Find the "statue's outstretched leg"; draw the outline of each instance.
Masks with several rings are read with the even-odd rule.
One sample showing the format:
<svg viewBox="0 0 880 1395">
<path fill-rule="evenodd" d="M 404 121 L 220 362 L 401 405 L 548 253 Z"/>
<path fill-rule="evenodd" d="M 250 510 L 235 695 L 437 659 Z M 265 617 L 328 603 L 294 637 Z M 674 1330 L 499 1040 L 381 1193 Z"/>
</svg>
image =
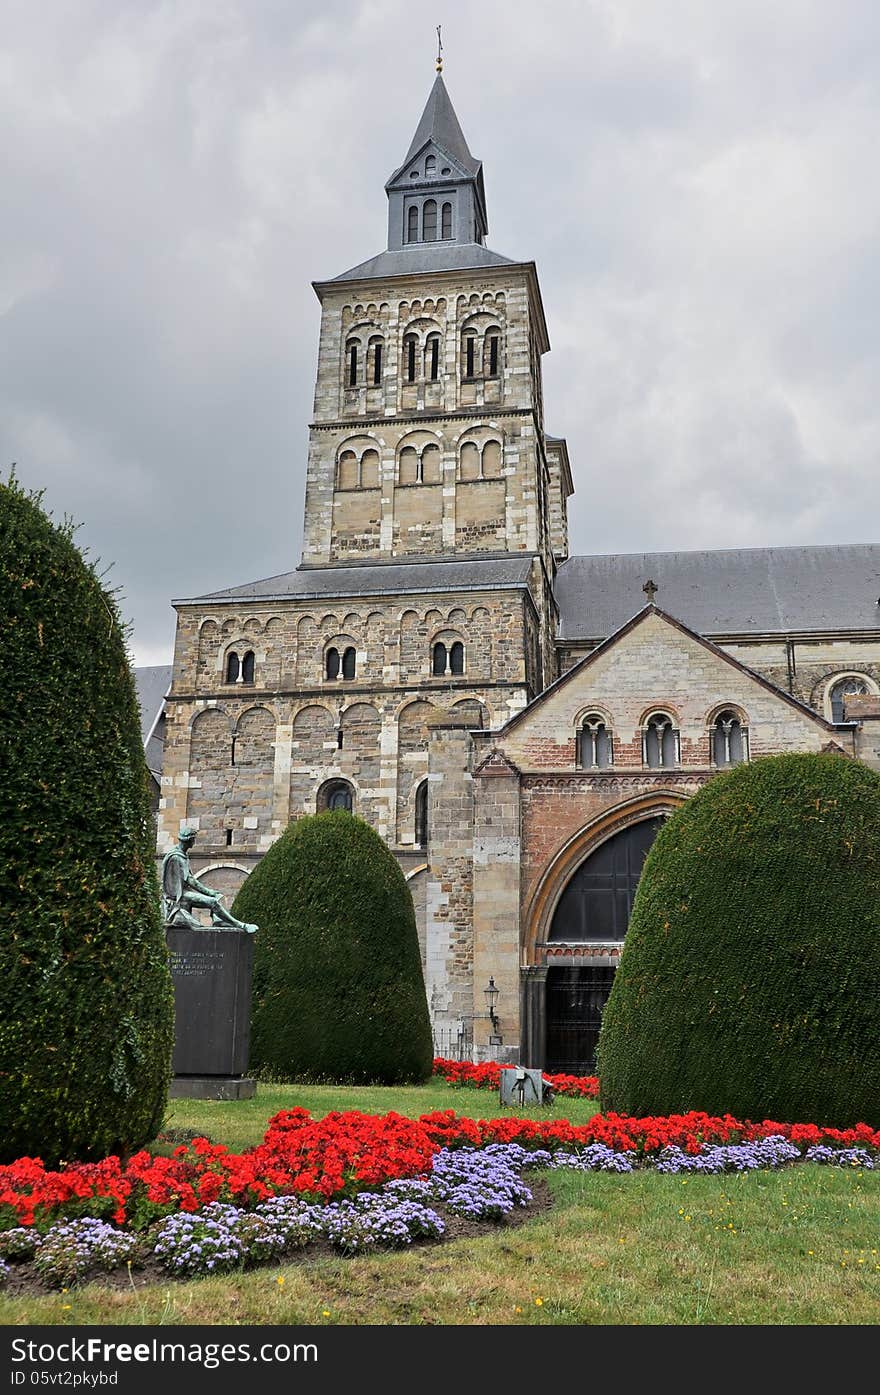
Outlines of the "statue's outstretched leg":
<svg viewBox="0 0 880 1395">
<path fill-rule="evenodd" d="M 216 926 L 224 926 L 241 930 L 251 933 L 255 933 L 257 929 L 256 925 L 237 920 L 218 900 L 211 908 L 212 923 Z"/>
</svg>

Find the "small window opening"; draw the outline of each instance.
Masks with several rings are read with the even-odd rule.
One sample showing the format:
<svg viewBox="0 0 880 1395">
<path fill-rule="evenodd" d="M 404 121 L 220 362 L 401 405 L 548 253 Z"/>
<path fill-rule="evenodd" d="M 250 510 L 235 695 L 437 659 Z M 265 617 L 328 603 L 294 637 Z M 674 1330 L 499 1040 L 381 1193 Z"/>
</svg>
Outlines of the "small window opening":
<svg viewBox="0 0 880 1395">
<path fill-rule="evenodd" d="M 452 644 L 449 653 L 449 664 L 450 672 L 454 675 L 461 675 L 464 671 L 464 646 L 462 642 L 457 641 Z"/>
<path fill-rule="evenodd" d="M 414 205 L 409 208 L 407 218 L 407 242 L 418 242 L 418 207 Z M 416 177 L 417 172 L 414 172 L 413 177 Z"/>
<path fill-rule="evenodd" d="M 374 350 L 373 373 L 373 385 L 380 385 L 382 380 L 382 357 L 383 351 L 381 343 L 377 343 Z"/>
<path fill-rule="evenodd" d="M 407 362 L 406 363 L 406 375 L 408 383 L 414 382 L 416 377 L 416 340 L 414 336 L 408 336 L 405 346 Z"/>
<path fill-rule="evenodd" d="M 231 758 L 230 762 L 233 767 L 236 763 L 236 744 L 237 738 L 233 735 L 231 742 Z"/>
<path fill-rule="evenodd" d="M 248 651 L 243 655 L 241 670 L 241 679 L 244 684 L 253 684 L 255 679 L 255 655 L 253 651 Z"/>
<path fill-rule="evenodd" d="M 331 647 L 327 652 L 326 657 L 326 677 L 331 680 L 338 678 L 340 670 L 340 657 L 339 652 L 335 647 Z"/>
<path fill-rule="evenodd" d="M 423 781 L 417 789 L 415 803 L 415 845 L 421 848 L 427 847 L 428 841 L 428 781 Z"/>
<path fill-rule="evenodd" d="M 337 729 L 337 748 L 342 750 L 344 743 L 344 731 L 342 727 Z"/>
<path fill-rule="evenodd" d="M 474 376 L 475 364 L 475 337 L 469 335 L 466 339 L 466 353 L 465 376 L 470 379 Z"/>
<path fill-rule="evenodd" d="M 578 738 L 578 763 L 581 768 L 609 768 L 613 763 L 613 755 L 612 738 L 603 719 L 597 714 L 592 714 L 584 719 Z"/>
<path fill-rule="evenodd" d="M 356 674 L 356 650 L 352 647 L 347 647 L 344 652 L 342 658 L 342 677 L 347 680 L 354 679 Z"/>
<path fill-rule="evenodd" d="M 443 239 L 450 239 L 452 236 L 452 207 L 451 203 L 447 202 L 442 205 L 441 226 L 441 235 Z"/>
<path fill-rule="evenodd" d="M 437 381 L 439 374 L 439 336 L 432 336 L 428 343 L 429 355 L 429 377 L 431 381 Z"/>
<path fill-rule="evenodd" d="M 225 833 L 225 838 L 226 846 L 229 847 L 233 845 L 233 828 L 226 828 Z"/>
<path fill-rule="evenodd" d="M 747 759 L 747 733 L 743 730 L 742 723 L 734 711 L 723 711 L 715 720 L 713 731 L 713 759 L 716 766 L 723 767 L 741 763 Z"/>
<path fill-rule="evenodd" d="M 436 240 L 437 236 L 437 204 L 435 199 L 429 199 L 425 201 L 423 212 L 423 241 L 430 241 Z"/>
<path fill-rule="evenodd" d="M 226 683 L 234 683 L 239 680 L 240 672 L 240 662 L 238 654 L 233 651 L 227 656 L 226 677 Z"/>
<path fill-rule="evenodd" d="M 348 378 L 349 386 L 356 386 L 357 382 L 358 358 L 358 351 L 357 344 L 351 344 L 349 347 L 349 371 Z"/>
<path fill-rule="evenodd" d="M 499 364 L 499 339 L 497 335 L 492 335 L 489 341 L 489 373 L 492 378 L 498 376 Z"/>
<path fill-rule="evenodd" d="M 432 665 L 432 672 L 434 676 L 442 676 L 446 673 L 447 661 L 447 652 L 446 645 L 442 642 L 438 642 L 433 646 Z"/>
<path fill-rule="evenodd" d="M 335 811 L 342 810 L 352 813 L 353 805 L 353 793 L 352 788 L 347 782 L 337 781 L 330 784 L 324 792 L 324 805 L 327 810 Z"/>
</svg>

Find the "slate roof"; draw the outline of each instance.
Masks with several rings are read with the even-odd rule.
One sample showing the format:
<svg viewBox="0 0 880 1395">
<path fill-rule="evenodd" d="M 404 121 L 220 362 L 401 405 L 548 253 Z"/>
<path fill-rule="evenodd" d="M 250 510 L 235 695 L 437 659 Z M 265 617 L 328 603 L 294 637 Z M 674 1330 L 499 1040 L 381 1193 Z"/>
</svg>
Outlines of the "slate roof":
<svg viewBox="0 0 880 1395">
<path fill-rule="evenodd" d="M 142 742 L 146 746 L 163 706 L 163 700 L 171 685 L 172 669 L 170 665 L 135 667 L 133 671 L 140 710 Z"/>
<path fill-rule="evenodd" d="M 236 600 L 314 599 L 456 590 L 501 589 L 526 585 L 533 559 L 531 555 L 512 557 L 489 557 L 484 559 L 450 560 L 319 568 L 305 568 L 182 601 L 174 604 Z"/>
<path fill-rule="evenodd" d="M 404 166 L 417 154 L 428 141 L 432 141 L 451 156 L 467 171 L 474 176 L 479 172 L 481 162 L 474 158 L 470 151 L 442 77 L 438 73 L 415 133 L 403 162 L 390 178 L 389 184 Z"/>
<path fill-rule="evenodd" d="M 515 260 L 494 252 L 479 243 L 457 243 L 437 241 L 426 243 L 413 243 L 396 250 L 386 250 L 333 278 L 333 281 L 371 279 L 450 270 L 464 270 L 516 264 Z"/>
<path fill-rule="evenodd" d="M 649 578 L 657 585 L 657 604 L 702 635 L 880 630 L 880 544 L 846 544 L 685 552 L 660 552 L 571 557 L 560 566 L 554 592 L 560 612 L 559 639 L 599 639 L 612 634 L 646 604 L 642 587 Z"/>
</svg>

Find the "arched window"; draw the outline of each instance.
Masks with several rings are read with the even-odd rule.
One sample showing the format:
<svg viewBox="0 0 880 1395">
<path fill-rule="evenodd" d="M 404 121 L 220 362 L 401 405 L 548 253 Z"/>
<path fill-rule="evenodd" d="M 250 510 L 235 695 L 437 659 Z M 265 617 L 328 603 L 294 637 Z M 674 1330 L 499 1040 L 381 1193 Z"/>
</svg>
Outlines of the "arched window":
<svg viewBox="0 0 880 1395">
<path fill-rule="evenodd" d="M 407 220 L 407 242 L 416 242 L 419 240 L 418 235 L 418 209 L 417 205 L 413 205 L 408 209 Z"/>
<path fill-rule="evenodd" d="M 456 640 L 449 643 L 439 640 L 432 646 L 432 676 L 460 675 L 464 673 L 465 652 L 463 642 Z"/>
<path fill-rule="evenodd" d="M 238 654 L 232 650 L 227 656 L 226 671 L 226 683 L 234 683 L 239 681 L 240 671 L 240 662 Z"/>
<path fill-rule="evenodd" d="M 437 204 L 435 199 L 429 199 L 424 202 L 422 231 L 423 237 L 423 241 L 432 241 L 437 239 Z"/>
<path fill-rule="evenodd" d="M 346 781 L 338 780 L 331 782 L 322 789 L 319 801 L 323 810 L 332 811 L 346 811 L 350 813 L 353 811 L 354 795 L 352 786 Z"/>
<path fill-rule="evenodd" d="M 601 714 L 591 713 L 584 718 L 578 736 L 577 754 L 579 767 L 587 769 L 594 768 L 607 768 L 613 765 L 613 739 Z"/>
<path fill-rule="evenodd" d="M 836 682 L 832 687 L 829 695 L 831 710 L 831 720 L 836 723 L 845 721 L 845 700 L 847 696 L 866 695 L 869 691 L 868 685 L 864 680 L 854 676 L 850 676 Z"/>
<path fill-rule="evenodd" d="M 449 202 L 444 202 L 442 206 L 441 215 L 441 235 L 442 239 L 451 239 L 453 235 L 452 230 L 452 204 Z"/>
<path fill-rule="evenodd" d="M 650 768 L 667 768 L 676 766 L 679 761 L 679 734 L 668 714 L 657 711 L 649 717 L 643 733 L 643 761 Z"/>
<path fill-rule="evenodd" d="M 736 712 L 728 710 L 719 713 L 715 720 L 712 733 L 712 747 L 713 763 L 720 768 L 741 763 L 748 759 L 748 734 Z"/>
<path fill-rule="evenodd" d="M 350 646 L 344 650 L 342 657 L 342 675 L 343 679 L 350 680 L 355 678 L 356 672 L 356 650 Z"/>
<path fill-rule="evenodd" d="M 502 461 L 501 446 L 499 442 L 489 440 L 483 447 L 481 457 L 481 472 L 483 478 L 500 478 Z"/>
<path fill-rule="evenodd" d="M 340 669 L 340 656 L 337 648 L 332 647 L 326 651 L 325 664 L 325 672 L 328 680 L 334 680 L 339 677 Z"/>
<path fill-rule="evenodd" d="M 358 346 L 356 342 L 352 342 L 347 346 L 348 364 L 348 382 L 349 386 L 356 386 L 357 382 L 358 366 Z"/>
<path fill-rule="evenodd" d="M 358 489 L 359 481 L 359 470 L 357 457 L 353 451 L 345 450 L 339 458 L 337 477 L 337 489 Z"/>
<path fill-rule="evenodd" d="M 420 464 L 418 452 L 412 446 L 407 446 L 401 449 L 399 457 L 398 482 L 403 485 L 416 484 L 419 480 L 419 468 Z"/>
<path fill-rule="evenodd" d="M 374 386 L 382 383 L 383 360 L 383 343 L 380 337 L 374 337 L 369 341 L 368 352 L 371 364 L 371 372 L 368 365 L 368 379 Z"/>
<path fill-rule="evenodd" d="M 421 455 L 419 479 L 423 482 L 429 484 L 441 484 L 441 455 L 439 447 L 429 443 L 424 448 Z"/>
<path fill-rule="evenodd" d="M 459 478 L 464 481 L 475 480 L 480 478 L 481 459 L 479 449 L 474 442 L 465 442 L 461 445 L 459 459 Z"/>
<path fill-rule="evenodd" d="M 249 649 L 244 655 L 242 659 L 241 670 L 241 681 L 246 684 L 253 684 L 255 675 L 255 655 L 253 651 Z"/>
<path fill-rule="evenodd" d="M 483 375 L 489 377 L 498 377 L 500 370 L 500 331 L 495 327 L 491 327 L 485 333 L 483 348 Z"/>
<path fill-rule="evenodd" d="M 425 173 L 426 175 L 434 173 L 436 169 L 436 158 L 433 154 L 429 154 L 426 158 L 425 163 Z"/>
<path fill-rule="evenodd" d="M 404 340 L 404 353 L 405 373 L 406 381 L 410 383 L 414 382 L 416 378 L 416 366 L 417 340 L 415 335 L 407 335 Z"/>
<path fill-rule="evenodd" d="M 418 786 L 415 799 L 415 845 L 424 849 L 428 842 L 428 783 L 426 779 Z"/>
<path fill-rule="evenodd" d="M 425 377 L 431 381 L 436 381 L 439 376 L 440 335 L 432 333 L 428 337 L 425 344 Z"/>
<path fill-rule="evenodd" d="M 473 332 L 464 334 L 462 342 L 462 371 L 463 377 L 469 379 L 475 377 L 476 353 L 476 336 Z"/>
<path fill-rule="evenodd" d="M 360 487 L 366 489 L 379 487 L 379 469 L 380 461 L 378 452 L 374 449 L 365 450 L 361 459 L 360 480 Z"/>
</svg>

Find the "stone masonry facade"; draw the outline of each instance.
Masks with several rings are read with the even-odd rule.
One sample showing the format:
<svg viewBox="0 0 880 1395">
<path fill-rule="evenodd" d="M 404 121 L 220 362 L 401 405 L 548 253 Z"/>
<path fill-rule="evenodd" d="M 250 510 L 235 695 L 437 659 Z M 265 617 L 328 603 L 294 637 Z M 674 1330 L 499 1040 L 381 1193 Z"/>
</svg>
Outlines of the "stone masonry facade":
<svg viewBox="0 0 880 1395">
<path fill-rule="evenodd" d="M 157 851 L 168 851 L 184 823 L 197 827 L 195 870 L 230 898 L 290 821 L 325 808 L 347 807 L 370 823 L 391 846 L 408 880 L 416 910 L 427 994 L 439 1046 L 546 1064 L 554 1030 L 548 985 L 616 965 L 623 937 L 567 934 L 565 896 L 585 869 L 677 808 L 723 766 L 777 752 L 829 750 L 880 767 L 880 624 L 868 590 L 880 591 L 880 548 L 848 591 L 838 574 L 835 606 L 794 623 L 744 619 L 694 628 L 654 603 L 647 574 L 620 600 L 611 581 L 607 595 L 632 619 L 610 626 L 592 583 L 562 605 L 559 576 L 569 558 L 567 501 L 574 487 L 566 442 L 545 432 L 541 361 L 549 346 L 536 267 L 489 251 L 481 164 L 471 154 L 439 77 L 405 159 L 390 179 L 387 250 L 334 280 L 314 283 L 322 310 L 314 410 L 310 431 L 301 565 L 287 575 L 179 601 L 172 686 L 167 698 Z M 491 976 L 499 990 L 499 1033 L 491 1032 L 483 991 Z M 620 885 L 631 898 L 637 873 L 625 866 Z"/>
</svg>

